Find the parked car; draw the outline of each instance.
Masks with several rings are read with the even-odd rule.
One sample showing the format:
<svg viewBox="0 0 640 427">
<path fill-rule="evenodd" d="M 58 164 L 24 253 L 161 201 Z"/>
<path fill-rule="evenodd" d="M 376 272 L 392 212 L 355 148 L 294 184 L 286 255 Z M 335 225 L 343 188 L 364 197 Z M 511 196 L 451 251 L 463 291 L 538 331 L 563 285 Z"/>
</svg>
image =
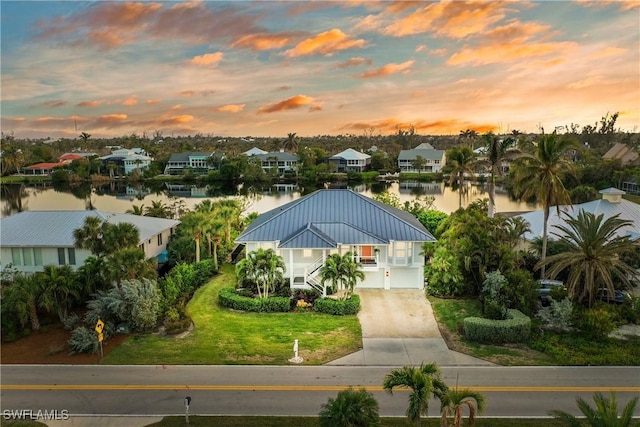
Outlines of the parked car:
<svg viewBox="0 0 640 427">
<path fill-rule="evenodd" d="M 602 301 L 613 304 L 622 304 L 631 299 L 630 293 L 620 290 L 614 290 L 613 296 L 608 289 L 604 288 L 598 289 L 597 298 Z"/>
<path fill-rule="evenodd" d="M 552 299 L 551 294 L 553 289 L 559 290 L 566 291 L 566 287 L 562 281 L 549 279 L 546 279 L 537 281 L 538 289 L 538 294 L 543 306 L 544 305 L 548 305 Z"/>
</svg>

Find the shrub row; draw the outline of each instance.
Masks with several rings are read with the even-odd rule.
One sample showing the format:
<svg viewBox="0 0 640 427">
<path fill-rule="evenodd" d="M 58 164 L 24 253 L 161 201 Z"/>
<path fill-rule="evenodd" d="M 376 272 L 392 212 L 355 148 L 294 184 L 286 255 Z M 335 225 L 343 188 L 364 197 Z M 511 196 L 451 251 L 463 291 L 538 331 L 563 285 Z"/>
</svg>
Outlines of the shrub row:
<svg viewBox="0 0 640 427">
<path fill-rule="evenodd" d="M 358 295 L 352 294 L 350 298 L 346 300 L 338 300 L 330 298 L 323 298 L 315 300 L 314 309 L 316 312 L 334 315 L 356 315 L 360 309 L 360 299 Z"/>
<path fill-rule="evenodd" d="M 509 309 L 506 320 L 494 320 L 476 317 L 469 317 L 464 319 L 464 330 L 465 338 L 473 341 L 491 343 L 501 343 L 522 342 L 526 341 L 529 337 L 531 329 L 531 319 L 518 310 Z"/>
<path fill-rule="evenodd" d="M 237 310 L 257 312 L 286 312 L 290 311 L 290 298 L 284 297 L 252 298 L 240 295 L 236 293 L 235 289 L 231 288 L 225 288 L 220 290 L 219 295 L 219 302 L 221 306 Z"/>
</svg>

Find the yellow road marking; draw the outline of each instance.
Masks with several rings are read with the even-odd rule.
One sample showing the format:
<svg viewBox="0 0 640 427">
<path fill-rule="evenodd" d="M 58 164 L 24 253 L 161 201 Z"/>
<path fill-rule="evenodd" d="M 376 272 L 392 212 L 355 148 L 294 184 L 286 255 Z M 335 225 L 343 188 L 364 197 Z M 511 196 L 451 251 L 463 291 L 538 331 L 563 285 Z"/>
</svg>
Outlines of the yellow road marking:
<svg viewBox="0 0 640 427">
<path fill-rule="evenodd" d="M 220 385 L 148 384 L 115 384 L 111 385 L 107 384 L 4 384 L 0 387 L 4 390 L 124 390 L 194 390 L 217 391 L 339 391 L 349 387 L 346 385 L 329 385 L 325 386 L 319 385 Z M 607 386 L 492 386 L 474 386 L 465 388 L 478 392 L 593 392 L 604 391 L 640 393 L 640 387 Z M 367 391 L 384 391 L 383 386 L 366 386 Z M 362 386 L 354 385 L 355 389 Z"/>
</svg>

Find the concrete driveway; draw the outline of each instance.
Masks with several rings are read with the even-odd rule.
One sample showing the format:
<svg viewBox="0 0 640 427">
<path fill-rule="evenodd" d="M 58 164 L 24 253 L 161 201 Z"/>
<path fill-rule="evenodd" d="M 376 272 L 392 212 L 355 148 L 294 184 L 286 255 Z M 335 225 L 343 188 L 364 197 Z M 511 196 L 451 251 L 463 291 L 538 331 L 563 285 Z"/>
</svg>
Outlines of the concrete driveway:
<svg viewBox="0 0 640 427">
<path fill-rule="evenodd" d="M 491 363 L 455 352 L 449 350 L 440 333 L 432 308 L 423 291 L 419 290 L 389 290 L 364 289 L 355 291 L 361 297 L 361 310 L 358 316 L 362 328 L 363 344 L 362 350 L 329 363 L 331 365 L 401 366 L 435 362 L 441 366 L 470 365 L 490 365 Z"/>
</svg>

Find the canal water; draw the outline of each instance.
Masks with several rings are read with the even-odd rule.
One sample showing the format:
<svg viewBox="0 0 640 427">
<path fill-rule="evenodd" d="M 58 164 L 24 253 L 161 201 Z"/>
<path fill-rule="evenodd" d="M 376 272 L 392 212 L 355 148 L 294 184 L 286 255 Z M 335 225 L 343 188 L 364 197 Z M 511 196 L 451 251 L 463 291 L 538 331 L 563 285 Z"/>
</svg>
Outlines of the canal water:
<svg viewBox="0 0 640 427">
<path fill-rule="evenodd" d="M 77 210 L 94 209 L 122 214 L 134 205 L 148 207 L 155 201 L 170 205 L 178 204 L 189 209 L 206 199 L 217 200 L 222 198 L 241 197 L 246 199 L 247 211 L 262 213 L 285 204 L 317 189 L 291 184 L 280 184 L 264 188 L 256 187 L 219 187 L 169 183 L 159 184 L 154 187 L 121 183 L 111 183 L 98 186 L 85 185 L 72 188 L 55 188 L 49 184 L 42 186 L 32 186 L 20 184 L 9 184 L 0 186 L 0 216 L 5 217 L 24 210 Z M 435 208 L 447 213 L 455 211 L 460 206 L 460 193 L 444 183 L 405 181 L 400 182 L 383 182 L 350 186 L 335 185 L 330 188 L 349 188 L 354 191 L 370 197 L 385 190 L 398 196 L 401 202 L 414 200 L 418 197 L 433 196 Z M 496 189 L 496 212 L 524 212 L 539 209 L 539 205 L 515 200 L 500 188 Z M 488 198 L 487 186 L 467 183 L 461 199 L 463 207 L 478 199 Z"/>
</svg>

